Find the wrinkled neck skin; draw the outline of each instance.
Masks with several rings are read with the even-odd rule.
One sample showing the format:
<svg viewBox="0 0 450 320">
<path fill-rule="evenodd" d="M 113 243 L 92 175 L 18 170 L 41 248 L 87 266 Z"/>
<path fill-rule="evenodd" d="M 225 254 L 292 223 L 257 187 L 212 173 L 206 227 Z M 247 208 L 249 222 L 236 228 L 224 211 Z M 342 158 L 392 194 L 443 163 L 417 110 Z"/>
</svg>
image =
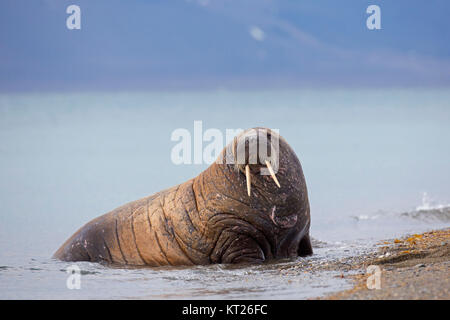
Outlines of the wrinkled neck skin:
<svg viewBox="0 0 450 320">
<path fill-rule="evenodd" d="M 300 240 L 309 233 L 310 218 L 309 211 L 309 205 L 305 180 L 299 160 L 287 143 L 283 139 L 280 143 L 279 165 L 277 175 L 281 188 L 277 187 L 270 175 L 260 175 L 258 166 L 253 166 L 251 172 L 251 197 L 247 193 L 246 178 L 245 173 L 234 164 L 226 164 L 227 154 L 232 151 L 232 144 L 228 145 L 222 152 L 217 161 L 193 180 L 199 217 L 206 237 L 212 241 L 212 247 L 209 259 L 213 263 L 254 263 L 276 258 L 288 258 L 297 257 L 297 252 Z"/>
</svg>

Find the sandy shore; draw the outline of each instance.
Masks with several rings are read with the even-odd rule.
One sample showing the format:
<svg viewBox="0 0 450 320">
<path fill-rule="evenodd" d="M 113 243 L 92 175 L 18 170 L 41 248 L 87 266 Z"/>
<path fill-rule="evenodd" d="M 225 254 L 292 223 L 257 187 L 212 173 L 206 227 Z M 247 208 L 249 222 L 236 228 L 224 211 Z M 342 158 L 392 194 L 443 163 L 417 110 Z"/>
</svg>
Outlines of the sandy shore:
<svg viewBox="0 0 450 320">
<path fill-rule="evenodd" d="M 346 264 L 332 265 L 331 269 L 342 271 L 342 277 L 350 277 L 355 284 L 352 289 L 332 294 L 318 299 L 446 299 L 450 299 L 450 228 L 447 229 L 412 235 L 407 237 L 383 242 L 380 247 L 378 252 L 362 257 L 356 258 L 350 266 Z M 372 265 L 368 273 L 366 269 Z"/>
</svg>

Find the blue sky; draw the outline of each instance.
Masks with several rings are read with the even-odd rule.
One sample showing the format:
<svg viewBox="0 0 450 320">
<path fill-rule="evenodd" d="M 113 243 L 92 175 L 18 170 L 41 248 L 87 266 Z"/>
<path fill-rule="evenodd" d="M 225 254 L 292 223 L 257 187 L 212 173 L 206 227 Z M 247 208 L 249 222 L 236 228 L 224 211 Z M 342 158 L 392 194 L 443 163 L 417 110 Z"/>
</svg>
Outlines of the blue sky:
<svg viewBox="0 0 450 320">
<path fill-rule="evenodd" d="M 282 1 L 255 0 L 95 0 L 1 0 L 0 5 L 0 91 L 51 91 L 179 89 L 321 87 L 325 86 L 356 87 L 448 86 L 450 82 L 450 2 L 445 0 L 415 1 L 410 0 L 382 1 L 348 0 L 344 1 L 326 0 Z M 82 30 L 67 30 L 66 25 L 66 9 L 71 3 L 81 6 Z M 371 3 L 381 7 L 381 30 L 368 30 L 366 26 L 366 9 Z"/>
</svg>

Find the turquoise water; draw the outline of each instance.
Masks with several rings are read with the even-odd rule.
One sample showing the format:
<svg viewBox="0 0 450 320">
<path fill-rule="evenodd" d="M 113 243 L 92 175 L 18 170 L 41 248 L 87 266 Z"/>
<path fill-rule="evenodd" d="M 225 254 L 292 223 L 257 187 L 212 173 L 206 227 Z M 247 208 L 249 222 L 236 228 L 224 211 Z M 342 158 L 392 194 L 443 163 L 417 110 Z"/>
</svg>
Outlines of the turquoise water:
<svg viewBox="0 0 450 320">
<path fill-rule="evenodd" d="M 321 261 L 346 254 L 356 254 L 367 249 L 378 240 L 450 225 L 450 125 L 450 89 L 352 90 L 323 90 L 230 92 L 225 90 L 202 92 L 43 94 L 0 94 L 0 298 L 299 298 L 310 297 L 344 287 L 346 280 L 336 280 L 332 274 L 306 275 L 302 274 L 280 277 L 277 266 L 230 268 L 225 266 L 167 269 L 110 269 L 96 264 L 80 263 L 84 272 L 82 290 L 69 290 L 66 286 L 68 264 L 50 259 L 51 255 L 75 230 L 88 221 L 123 204 L 187 180 L 205 169 L 207 165 L 176 165 L 171 162 L 171 150 L 175 144 L 169 137 L 176 128 L 185 128 L 193 132 L 194 121 L 202 120 L 204 129 L 215 128 L 222 130 L 264 126 L 279 130 L 296 152 L 303 166 L 309 190 L 312 222 L 311 233 L 314 238 L 326 243 L 326 248 L 316 248 L 316 255 L 310 259 Z M 261 276 L 271 280 L 266 284 L 256 279 Z M 243 284 L 243 276 L 250 280 Z"/>
</svg>

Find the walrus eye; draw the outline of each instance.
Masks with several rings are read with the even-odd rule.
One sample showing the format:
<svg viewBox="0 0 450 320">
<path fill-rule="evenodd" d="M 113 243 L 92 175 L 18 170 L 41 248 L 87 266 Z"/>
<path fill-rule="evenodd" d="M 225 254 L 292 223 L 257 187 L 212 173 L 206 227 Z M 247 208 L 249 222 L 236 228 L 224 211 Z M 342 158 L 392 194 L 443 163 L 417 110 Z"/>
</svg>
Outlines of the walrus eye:
<svg viewBox="0 0 450 320">
<path fill-rule="evenodd" d="M 245 167 L 245 174 L 246 176 L 247 188 L 248 195 L 250 198 L 251 194 L 251 181 L 250 166 L 247 164 Z M 272 178 L 278 187 L 279 188 L 281 188 L 280 184 L 269 161 L 267 160 L 265 160 L 266 165 L 269 171 Z"/>
</svg>

